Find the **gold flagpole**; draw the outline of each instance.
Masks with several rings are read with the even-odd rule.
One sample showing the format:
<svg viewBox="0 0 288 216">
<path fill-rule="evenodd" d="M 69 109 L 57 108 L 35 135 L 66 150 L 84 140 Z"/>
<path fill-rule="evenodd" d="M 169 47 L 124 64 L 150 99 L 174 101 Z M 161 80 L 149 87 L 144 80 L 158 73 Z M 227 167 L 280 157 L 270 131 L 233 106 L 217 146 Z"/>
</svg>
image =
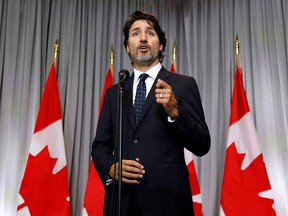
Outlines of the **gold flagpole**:
<svg viewBox="0 0 288 216">
<path fill-rule="evenodd" d="M 112 73 L 113 79 L 114 77 L 114 52 L 113 45 L 111 45 L 110 52 L 110 66 Z"/>
<path fill-rule="evenodd" d="M 239 67 L 241 67 L 240 60 L 240 51 L 239 53 L 240 49 L 240 41 L 237 33 L 236 36 L 235 45 L 236 59 L 236 65 Z"/>
<path fill-rule="evenodd" d="M 175 38 L 174 41 L 172 51 L 172 60 L 174 64 L 175 69 L 175 71 L 177 67 L 176 66 L 176 54 L 177 50 Z"/>
<path fill-rule="evenodd" d="M 57 69 L 58 58 L 59 48 L 59 43 L 57 38 L 54 44 L 54 61 L 55 69 Z"/>
</svg>

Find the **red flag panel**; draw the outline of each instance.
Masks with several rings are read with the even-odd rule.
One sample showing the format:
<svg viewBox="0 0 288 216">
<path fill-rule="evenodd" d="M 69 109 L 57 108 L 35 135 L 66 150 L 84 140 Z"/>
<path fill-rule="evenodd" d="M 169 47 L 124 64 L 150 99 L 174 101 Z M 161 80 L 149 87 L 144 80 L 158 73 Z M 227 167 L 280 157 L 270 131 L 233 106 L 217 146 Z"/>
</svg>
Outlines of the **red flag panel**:
<svg viewBox="0 0 288 216">
<path fill-rule="evenodd" d="M 228 133 L 226 155 L 224 173 L 222 185 L 221 200 L 221 215 L 261 215 L 265 216 L 276 215 L 274 208 L 274 202 L 271 188 L 264 162 L 263 156 L 260 150 L 255 126 L 250 111 L 242 79 L 242 69 L 237 66 L 234 83 L 233 93 L 232 97 L 230 123 Z"/>
<path fill-rule="evenodd" d="M 96 216 L 102 216 L 104 211 L 104 207 L 105 189 L 103 184 L 99 176 L 97 171 L 94 167 L 94 165 L 92 160 L 91 158 L 90 164 L 90 168 L 89 173 L 84 200 L 84 202 L 83 215 Z M 99 112 L 99 116 L 102 109 L 104 98 L 107 88 L 108 88 L 114 84 L 113 70 L 111 66 L 110 67 L 107 73 L 100 103 Z"/>
<path fill-rule="evenodd" d="M 171 64 L 170 71 L 176 73 L 176 68 L 174 62 Z"/>
<path fill-rule="evenodd" d="M 62 125 L 60 100 L 56 75 L 55 66 L 53 64 L 49 73 L 42 98 L 29 151 L 29 154 L 19 193 L 19 201 L 17 210 L 17 214 L 26 215 L 70 215 L 70 202 L 67 170 L 67 166 Z"/>
</svg>

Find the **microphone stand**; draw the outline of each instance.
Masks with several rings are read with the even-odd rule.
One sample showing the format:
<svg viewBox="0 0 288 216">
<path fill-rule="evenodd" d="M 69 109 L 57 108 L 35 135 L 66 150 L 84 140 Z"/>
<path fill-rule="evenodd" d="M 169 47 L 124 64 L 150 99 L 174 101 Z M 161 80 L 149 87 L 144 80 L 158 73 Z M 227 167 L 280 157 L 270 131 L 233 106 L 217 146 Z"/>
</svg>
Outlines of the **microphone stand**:
<svg viewBox="0 0 288 216">
<path fill-rule="evenodd" d="M 123 145 L 123 94 L 124 90 L 123 85 L 123 81 L 129 77 L 129 71 L 125 70 L 127 69 L 121 69 L 119 73 L 118 92 L 118 116 L 117 114 L 118 120 L 118 136 L 119 160 L 119 165 L 118 192 L 118 215 L 121 216 L 122 206 L 122 159 L 123 155 L 122 151 Z"/>
</svg>

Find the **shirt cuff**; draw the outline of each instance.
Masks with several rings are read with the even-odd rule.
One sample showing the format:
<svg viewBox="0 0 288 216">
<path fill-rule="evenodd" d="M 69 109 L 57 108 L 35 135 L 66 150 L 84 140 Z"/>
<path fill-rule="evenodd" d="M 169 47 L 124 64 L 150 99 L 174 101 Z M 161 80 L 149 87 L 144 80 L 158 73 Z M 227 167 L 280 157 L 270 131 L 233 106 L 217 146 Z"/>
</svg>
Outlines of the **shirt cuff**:
<svg viewBox="0 0 288 216">
<path fill-rule="evenodd" d="M 105 184 L 107 186 L 111 184 L 113 180 L 110 176 L 107 176 L 107 178 Z"/>
<path fill-rule="evenodd" d="M 169 115 L 168 118 L 168 122 L 172 123 L 176 121 L 174 120 L 173 120 Z"/>
</svg>

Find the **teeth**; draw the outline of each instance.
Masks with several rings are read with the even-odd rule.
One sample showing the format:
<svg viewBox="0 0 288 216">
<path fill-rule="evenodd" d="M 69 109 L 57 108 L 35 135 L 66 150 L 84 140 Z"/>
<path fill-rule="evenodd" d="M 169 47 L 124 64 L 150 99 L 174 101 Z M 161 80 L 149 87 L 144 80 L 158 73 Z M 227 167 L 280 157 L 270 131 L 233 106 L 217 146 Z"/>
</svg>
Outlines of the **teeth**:
<svg viewBox="0 0 288 216">
<path fill-rule="evenodd" d="M 144 49 L 149 47 L 145 45 L 142 45 L 138 47 L 142 49 L 144 48 Z"/>
</svg>

